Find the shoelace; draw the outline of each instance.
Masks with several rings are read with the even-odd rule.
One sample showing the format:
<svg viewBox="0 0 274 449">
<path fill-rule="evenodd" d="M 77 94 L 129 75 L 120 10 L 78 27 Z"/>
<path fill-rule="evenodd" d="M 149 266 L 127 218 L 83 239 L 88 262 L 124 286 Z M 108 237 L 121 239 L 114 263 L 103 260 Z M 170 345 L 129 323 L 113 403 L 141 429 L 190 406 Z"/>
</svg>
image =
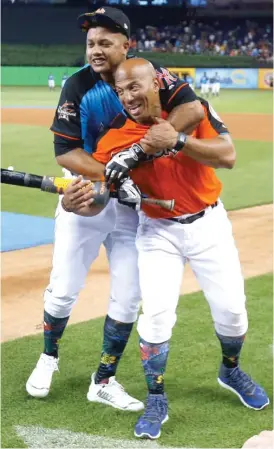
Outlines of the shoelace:
<svg viewBox="0 0 274 449">
<path fill-rule="evenodd" d="M 244 372 L 237 367 L 234 370 L 230 376 L 230 380 L 231 384 L 236 386 L 240 389 L 244 391 L 245 393 L 250 392 L 256 387 L 256 385 L 254 381 Z"/>
<path fill-rule="evenodd" d="M 43 358 L 42 359 L 44 364 L 47 369 L 51 371 L 53 370 L 55 371 L 59 371 L 59 369 L 57 361 L 55 359 Z"/>
<path fill-rule="evenodd" d="M 161 421 L 162 419 L 163 413 L 164 415 L 166 411 L 166 407 L 165 400 L 161 398 L 163 397 L 157 397 L 157 395 L 155 396 L 150 396 L 149 395 L 147 404 L 143 418 L 153 422 L 157 421 Z"/>
<path fill-rule="evenodd" d="M 113 381 L 109 384 L 106 385 L 108 385 L 115 388 L 116 389 L 121 393 L 122 393 L 127 396 L 129 396 L 127 392 L 125 391 L 124 387 L 115 380 L 111 380 Z"/>
</svg>

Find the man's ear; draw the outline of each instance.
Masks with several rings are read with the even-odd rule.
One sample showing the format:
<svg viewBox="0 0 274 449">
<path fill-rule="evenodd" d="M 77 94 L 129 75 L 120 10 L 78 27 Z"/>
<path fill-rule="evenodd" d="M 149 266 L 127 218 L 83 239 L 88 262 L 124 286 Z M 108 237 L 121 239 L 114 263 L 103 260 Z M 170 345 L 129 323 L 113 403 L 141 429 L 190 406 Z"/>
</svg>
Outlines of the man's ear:
<svg viewBox="0 0 274 449">
<path fill-rule="evenodd" d="M 154 89 L 155 93 L 159 92 L 160 88 L 160 86 L 159 81 L 157 77 L 156 76 L 153 80 L 154 85 Z"/>
<path fill-rule="evenodd" d="M 125 50 L 127 51 L 125 52 L 128 52 L 130 43 L 129 43 L 128 39 L 127 41 L 125 41 L 123 45 Z"/>
</svg>

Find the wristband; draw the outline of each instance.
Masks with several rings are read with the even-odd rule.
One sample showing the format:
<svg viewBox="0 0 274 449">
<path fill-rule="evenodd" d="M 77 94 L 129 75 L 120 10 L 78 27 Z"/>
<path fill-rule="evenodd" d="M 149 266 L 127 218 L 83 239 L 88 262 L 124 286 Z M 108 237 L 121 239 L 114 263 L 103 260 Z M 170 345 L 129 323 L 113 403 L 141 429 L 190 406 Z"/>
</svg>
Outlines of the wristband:
<svg viewBox="0 0 274 449">
<path fill-rule="evenodd" d="M 179 132 L 178 134 L 177 141 L 173 149 L 176 152 L 181 151 L 185 145 L 187 139 L 187 135 L 182 132 Z"/>
<path fill-rule="evenodd" d="M 72 211 L 65 207 L 64 202 L 64 195 L 61 201 L 62 209 L 63 207 L 64 211 L 71 213 Z"/>
<path fill-rule="evenodd" d="M 146 160 L 147 156 L 143 149 L 141 145 L 139 144 L 134 143 L 131 147 L 130 149 L 134 151 L 135 154 L 138 161 L 142 161 Z"/>
</svg>

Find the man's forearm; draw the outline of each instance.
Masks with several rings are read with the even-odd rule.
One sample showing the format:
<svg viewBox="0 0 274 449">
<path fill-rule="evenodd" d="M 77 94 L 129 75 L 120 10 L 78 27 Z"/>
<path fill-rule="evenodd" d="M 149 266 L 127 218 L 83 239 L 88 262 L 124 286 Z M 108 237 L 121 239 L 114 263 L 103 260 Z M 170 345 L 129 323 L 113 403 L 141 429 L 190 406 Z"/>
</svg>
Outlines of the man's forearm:
<svg viewBox="0 0 274 449">
<path fill-rule="evenodd" d="M 191 134 L 193 131 L 204 117 L 204 110 L 199 100 L 194 101 L 180 105 L 174 108 L 167 117 L 167 121 L 171 123 L 175 130 L 179 132 L 183 132 L 186 134 Z"/>
<path fill-rule="evenodd" d="M 82 175 L 89 178 L 94 181 L 101 180 L 104 174 L 104 170 L 105 166 L 96 160 L 81 148 L 76 148 L 62 155 L 56 157 L 57 163 L 63 167 L 77 174 Z"/>
<path fill-rule="evenodd" d="M 211 139 L 199 139 L 188 136 L 185 144 L 182 150 L 183 153 L 188 156 L 204 165 L 210 166 L 214 168 L 226 168 L 230 169 L 234 166 L 236 155 L 233 143 L 231 137 L 227 134 Z"/>
<path fill-rule="evenodd" d="M 200 102 L 196 100 L 188 103 L 182 104 L 176 107 L 171 111 L 166 120 L 155 118 L 156 124 L 151 127 L 146 134 L 140 141 L 145 153 L 148 154 L 154 154 L 159 151 L 163 151 L 167 148 L 172 148 L 171 143 L 173 136 L 179 132 L 183 132 L 186 134 L 190 134 L 199 124 L 204 117 L 204 110 Z M 163 122 L 167 125 L 163 129 Z"/>
</svg>

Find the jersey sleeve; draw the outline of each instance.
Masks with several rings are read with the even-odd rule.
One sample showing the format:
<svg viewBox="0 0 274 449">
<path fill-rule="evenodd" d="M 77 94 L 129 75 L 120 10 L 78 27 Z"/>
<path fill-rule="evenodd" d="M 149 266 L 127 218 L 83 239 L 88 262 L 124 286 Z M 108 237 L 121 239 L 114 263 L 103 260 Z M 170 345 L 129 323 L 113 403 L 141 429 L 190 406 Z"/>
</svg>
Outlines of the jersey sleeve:
<svg viewBox="0 0 274 449">
<path fill-rule="evenodd" d="M 228 134 L 229 132 L 228 128 L 225 125 L 212 106 L 207 102 L 203 101 L 202 105 L 203 105 L 205 112 L 205 117 L 200 123 L 197 129 L 197 135 L 196 133 L 197 138 L 204 139 L 208 139 L 216 137 L 223 134 Z"/>
<path fill-rule="evenodd" d="M 57 108 L 55 114 L 54 120 L 52 125 L 50 129 L 56 134 L 69 140 L 74 140 L 76 141 L 81 140 L 81 133 L 80 110 L 80 96 L 77 90 L 77 86 L 75 83 L 75 78 L 71 77 L 66 81 L 65 85 L 62 90 Z"/>
<path fill-rule="evenodd" d="M 179 105 L 197 100 L 197 97 L 195 93 L 191 88 L 187 82 L 180 80 L 176 74 L 172 73 L 167 69 L 154 64 L 154 68 L 155 68 L 160 87 L 160 98 L 162 107 L 165 111 L 169 113 L 175 107 Z"/>
<path fill-rule="evenodd" d="M 57 157 L 65 154 L 77 148 L 84 148 L 84 143 L 83 141 L 79 139 L 72 140 L 55 133 L 54 136 L 54 145 L 55 157 Z"/>
</svg>

